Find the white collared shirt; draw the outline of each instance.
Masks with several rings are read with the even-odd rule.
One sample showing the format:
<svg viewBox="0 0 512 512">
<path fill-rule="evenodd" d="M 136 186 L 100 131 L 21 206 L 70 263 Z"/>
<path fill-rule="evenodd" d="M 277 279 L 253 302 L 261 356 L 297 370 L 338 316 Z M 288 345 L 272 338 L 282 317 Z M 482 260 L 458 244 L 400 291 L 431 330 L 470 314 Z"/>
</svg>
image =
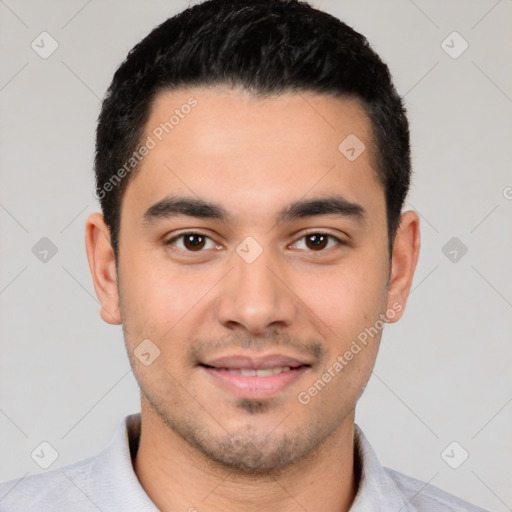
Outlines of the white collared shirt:
<svg viewBox="0 0 512 512">
<path fill-rule="evenodd" d="M 127 512 L 131 511 L 158 512 L 157 508 L 148 496 L 138 480 L 133 468 L 131 454 L 138 444 L 140 433 L 140 412 L 126 417 L 119 425 L 110 443 L 98 455 L 61 468 L 35 475 L 0 483 L 0 512 Z M 361 475 L 358 490 L 350 512 L 487 512 L 429 484 L 381 466 L 374 451 L 359 427 L 355 425 L 355 453 L 361 467 Z"/>
</svg>

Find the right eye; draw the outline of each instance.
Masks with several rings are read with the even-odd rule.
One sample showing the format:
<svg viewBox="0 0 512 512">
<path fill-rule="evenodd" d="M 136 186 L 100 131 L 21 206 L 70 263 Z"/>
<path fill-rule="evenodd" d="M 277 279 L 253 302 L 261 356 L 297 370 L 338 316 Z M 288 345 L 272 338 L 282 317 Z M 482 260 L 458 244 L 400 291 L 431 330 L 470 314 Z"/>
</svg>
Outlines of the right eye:
<svg viewBox="0 0 512 512">
<path fill-rule="evenodd" d="M 203 252 L 208 241 L 210 242 L 210 246 L 205 249 L 214 248 L 216 245 L 214 241 L 209 237 L 201 233 L 193 232 L 185 232 L 173 237 L 165 242 L 165 246 L 172 246 L 177 248 L 181 251 L 188 252 Z"/>
</svg>

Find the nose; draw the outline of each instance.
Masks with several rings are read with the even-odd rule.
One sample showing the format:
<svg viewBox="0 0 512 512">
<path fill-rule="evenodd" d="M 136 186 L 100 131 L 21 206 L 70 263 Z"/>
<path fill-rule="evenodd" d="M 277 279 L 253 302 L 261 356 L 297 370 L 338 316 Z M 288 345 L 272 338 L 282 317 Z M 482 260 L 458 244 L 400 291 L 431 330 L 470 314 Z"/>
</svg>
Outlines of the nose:
<svg viewBox="0 0 512 512">
<path fill-rule="evenodd" d="M 297 299 L 293 293 L 291 283 L 287 283 L 285 272 L 279 265 L 278 258 L 272 258 L 268 251 L 264 250 L 255 261 L 249 262 L 245 260 L 236 253 L 232 256 L 234 267 L 220 283 L 219 292 L 216 305 L 217 320 L 224 326 L 232 330 L 245 330 L 253 335 L 264 335 L 276 329 L 283 329 L 292 325 L 296 317 L 298 310 Z"/>
</svg>

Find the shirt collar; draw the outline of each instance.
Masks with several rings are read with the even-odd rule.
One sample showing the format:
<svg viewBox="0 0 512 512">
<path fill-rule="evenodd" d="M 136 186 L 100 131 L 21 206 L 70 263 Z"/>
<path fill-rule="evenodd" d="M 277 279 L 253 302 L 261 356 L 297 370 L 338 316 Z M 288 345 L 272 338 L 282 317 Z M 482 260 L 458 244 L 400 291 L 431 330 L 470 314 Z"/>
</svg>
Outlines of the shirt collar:
<svg viewBox="0 0 512 512">
<path fill-rule="evenodd" d="M 128 416 L 119 424 L 113 437 L 109 443 L 94 461 L 88 469 L 88 484 L 89 489 L 88 496 L 101 510 L 135 510 L 143 512 L 158 512 L 158 509 L 148 496 L 138 480 L 132 464 L 131 450 L 135 453 L 139 442 L 141 427 L 141 414 L 137 413 Z"/>
<path fill-rule="evenodd" d="M 376 510 L 391 510 L 403 512 L 415 512 L 416 508 L 411 503 L 407 502 L 403 494 L 397 486 L 395 482 L 380 463 L 375 452 L 359 426 L 355 423 L 354 428 L 354 455 L 355 463 L 360 472 L 359 486 L 353 503 L 350 512 L 372 512 Z"/>
</svg>

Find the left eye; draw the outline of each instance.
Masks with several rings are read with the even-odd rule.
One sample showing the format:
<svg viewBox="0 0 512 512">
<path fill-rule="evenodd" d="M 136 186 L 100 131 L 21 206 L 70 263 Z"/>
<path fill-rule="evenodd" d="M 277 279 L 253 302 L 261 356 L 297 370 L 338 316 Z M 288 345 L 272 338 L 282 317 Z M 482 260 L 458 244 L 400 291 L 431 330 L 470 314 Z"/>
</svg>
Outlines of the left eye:
<svg viewBox="0 0 512 512">
<path fill-rule="evenodd" d="M 189 252 L 200 252 L 204 249 L 216 248 L 215 242 L 208 236 L 198 233 L 189 232 L 181 234 L 167 241 L 166 244 L 174 246 L 181 250 Z M 300 249 L 310 250 L 315 252 L 319 252 L 337 245 L 343 244 L 343 242 L 335 236 L 320 232 L 318 233 L 310 233 L 302 237 L 292 245 L 296 247 L 302 243 L 303 247 L 297 247 Z"/>
<path fill-rule="evenodd" d="M 309 233 L 298 240 L 294 245 L 296 245 L 305 240 L 305 249 L 314 251 L 319 252 L 327 248 L 337 245 L 342 244 L 342 241 L 335 236 L 324 233 Z M 329 241 L 335 241 L 330 246 Z"/>
</svg>

